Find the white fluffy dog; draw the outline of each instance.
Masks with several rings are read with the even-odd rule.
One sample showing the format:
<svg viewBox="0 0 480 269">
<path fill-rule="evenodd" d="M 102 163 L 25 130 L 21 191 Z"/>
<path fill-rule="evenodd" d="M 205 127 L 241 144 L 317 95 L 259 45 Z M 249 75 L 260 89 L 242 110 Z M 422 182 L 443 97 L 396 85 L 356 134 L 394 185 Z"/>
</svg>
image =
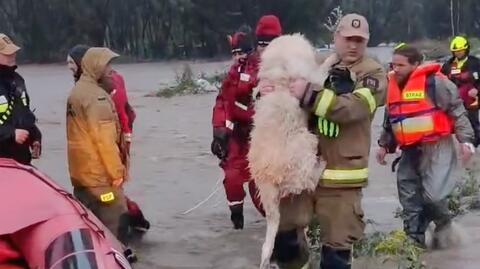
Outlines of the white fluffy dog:
<svg viewBox="0 0 480 269">
<path fill-rule="evenodd" d="M 318 138 L 308 130 L 308 113 L 301 108 L 298 100 L 290 94 L 288 88 L 289 80 L 293 78 L 302 77 L 309 81 L 322 83 L 327 75 L 327 69 L 317 64 L 315 60 L 315 51 L 311 44 L 300 34 L 282 36 L 272 41 L 261 56 L 261 64 L 259 74 L 259 80 L 267 79 L 274 84 L 274 92 L 261 97 L 255 105 L 254 127 L 251 134 L 251 144 L 248 156 L 251 173 L 258 187 L 260 198 L 266 213 L 267 225 L 266 237 L 262 248 L 261 269 L 270 268 L 270 261 L 280 221 L 280 214 L 279 209 L 280 199 L 291 194 L 298 194 L 305 190 L 314 191 L 326 164 L 317 157 Z"/>
</svg>

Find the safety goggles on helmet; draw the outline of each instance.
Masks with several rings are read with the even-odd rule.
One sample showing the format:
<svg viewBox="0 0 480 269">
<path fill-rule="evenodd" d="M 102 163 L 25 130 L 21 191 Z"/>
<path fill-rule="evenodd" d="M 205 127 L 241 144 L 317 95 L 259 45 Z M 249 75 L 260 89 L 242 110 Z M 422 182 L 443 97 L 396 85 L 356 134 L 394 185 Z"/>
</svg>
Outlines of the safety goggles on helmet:
<svg viewBox="0 0 480 269">
<path fill-rule="evenodd" d="M 270 41 L 260 41 L 260 39 L 257 43 L 258 46 L 265 47 L 269 45 Z"/>
<path fill-rule="evenodd" d="M 240 48 L 234 48 L 236 49 L 232 49 L 231 52 L 233 56 L 239 55 L 244 53 L 242 49 Z"/>
</svg>

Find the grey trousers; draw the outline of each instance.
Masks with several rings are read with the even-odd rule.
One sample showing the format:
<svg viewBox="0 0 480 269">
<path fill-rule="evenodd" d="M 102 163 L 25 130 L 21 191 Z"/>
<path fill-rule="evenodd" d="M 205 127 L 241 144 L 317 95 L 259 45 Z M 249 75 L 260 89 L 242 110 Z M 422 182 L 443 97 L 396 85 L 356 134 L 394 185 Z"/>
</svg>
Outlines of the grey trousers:
<svg viewBox="0 0 480 269">
<path fill-rule="evenodd" d="M 404 230 L 409 236 L 418 242 L 423 244 L 425 241 L 425 232 L 430 222 L 434 221 L 438 228 L 450 222 L 451 218 L 448 208 L 448 203 L 447 198 L 453 190 L 455 185 L 455 180 L 452 176 L 456 166 L 457 161 L 454 143 L 452 136 L 448 136 L 435 143 L 427 143 L 417 146 L 403 149 L 397 176 L 397 185 L 400 202 L 403 208 L 404 222 Z"/>
</svg>

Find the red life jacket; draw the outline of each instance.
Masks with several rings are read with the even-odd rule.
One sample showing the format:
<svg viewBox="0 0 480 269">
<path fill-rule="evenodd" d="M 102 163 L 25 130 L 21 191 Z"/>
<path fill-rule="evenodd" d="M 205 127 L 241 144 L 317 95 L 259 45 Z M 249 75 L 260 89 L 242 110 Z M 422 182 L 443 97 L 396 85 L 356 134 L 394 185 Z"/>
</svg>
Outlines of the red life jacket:
<svg viewBox="0 0 480 269">
<path fill-rule="evenodd" d="M 428 93 L 434 94 L 435 88 L 435 83 L 433 79 L 428 84 L 428 77 L 432 79 L 436 76 L 446 77 L 440 73 L 440 65 L 436 64 L 431 64 L 418 67 L 410 76 L 405 86 L 401 91 L 392 71 L 389 75 L 389 81 L 387 95 L 387 108 L 390 122 L 396 139 L 399 146 L 407 146 L 423 142 L 435 142 L 440 138 L 451 134 L 453 129 L 453 121 L 446 113 L 437 107 L 431 99 L 435 96 L 428 96 Z"/>
</svg>

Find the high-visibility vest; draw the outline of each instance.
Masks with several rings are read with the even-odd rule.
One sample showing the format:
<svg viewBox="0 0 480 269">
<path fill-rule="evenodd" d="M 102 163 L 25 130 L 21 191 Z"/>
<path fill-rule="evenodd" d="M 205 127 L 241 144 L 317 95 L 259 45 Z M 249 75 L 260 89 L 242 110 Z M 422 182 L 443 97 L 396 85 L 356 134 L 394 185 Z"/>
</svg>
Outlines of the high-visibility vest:
<svg viewBox="0 0 480 269">
<path fill-rule="evenodd" d="M 389 119 L 397 142 L 399 146 L 407 146 L 423 142 L 435 142 L 440 138 L 451 134 L 453 130 L 453 120 L 449 117 L 447 113 L 438 108 L 431 98 L 435 98 L 426 94 L 434 95 L 435 85 L 434 76 L 441 76 L 446 78 L 440 71 L 440 65 L 436 64 L 429 64 L 418 67 L 410 76 L 404 88 L 401 91 L 392 71 L 389 75 L 389 81 L 387 95 L 387 107 Z M 433 80 L 427 84 L 429 77 Z"/>
</svg>

